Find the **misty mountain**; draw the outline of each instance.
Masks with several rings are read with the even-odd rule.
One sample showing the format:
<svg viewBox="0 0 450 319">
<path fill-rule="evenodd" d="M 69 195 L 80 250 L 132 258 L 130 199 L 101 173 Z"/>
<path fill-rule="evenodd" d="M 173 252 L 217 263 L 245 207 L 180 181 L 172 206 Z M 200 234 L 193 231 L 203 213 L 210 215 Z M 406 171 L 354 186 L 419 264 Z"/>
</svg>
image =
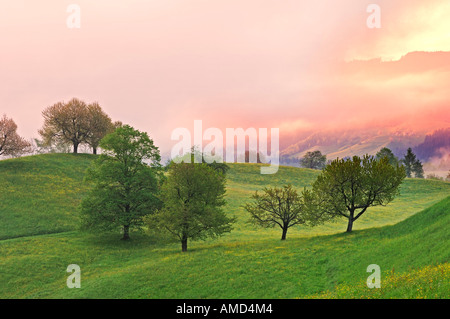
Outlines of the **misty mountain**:
<svg viewBox="0 0 450 319">
<path fill-rule="evenodd" d="M 281 152 L 282 162 L 287 164 L 297 162 L 297 159 L 303 157 L 307 152 L 318 150 L 327 155 L 328 159 L 342 158 L 355 155 L 362 156 L 366 154 L 375 155 L 381 148 L 386 147 L 390 148 L 397 157 L 403 157 L 408 147 L 412 147 L 419 159 L 426 162 L 429 158 L 441 155 L 443 149 L 450 149 L 450 128 L 438 130 L 430 134 L 403 129 L 382 129 L 354 130 L 332 131 L 315 132 L 299 138 L 297 142 L 285 148 Z"/>
<path fill-rule="evenodd" d="M 416 154 L 418 158 L 424 161 L 428 161 L 432 158 L 441 157 L 446 154 L 450 153 L 450 127 L 445 129 L 440 129 L 435 131 L 431 134 L 426 135 L 424 141 L 420 144 L 413 148 L 414 153 Z"/>
</svg>

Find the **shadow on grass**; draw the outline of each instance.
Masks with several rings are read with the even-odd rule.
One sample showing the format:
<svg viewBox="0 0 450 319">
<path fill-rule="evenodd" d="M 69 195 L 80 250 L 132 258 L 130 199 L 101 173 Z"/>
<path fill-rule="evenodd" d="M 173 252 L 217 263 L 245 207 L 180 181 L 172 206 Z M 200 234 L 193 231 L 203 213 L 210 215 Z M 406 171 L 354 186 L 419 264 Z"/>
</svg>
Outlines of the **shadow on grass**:
<svg viewBox="0 0 450 319">
<path fill-rule="evenodd" d="M 144 248 L 144 247 L 152 249 L 157 248 L 161 248 L 169 244 L 175 243 L 174 241 L 168 238 L 156 235 L 157 234 L 150 234 L 143 231 L 134 231 L 130 233 L 130 238 L 127 240 L 122 240 L 122 234 L 119 232 L 109 231 L 111 232 L 99 232 L 95 233 L 86 231 L 78 231 L 90 245 L 107 248 L 107 249 L 122 248 Z"/>
</svg>

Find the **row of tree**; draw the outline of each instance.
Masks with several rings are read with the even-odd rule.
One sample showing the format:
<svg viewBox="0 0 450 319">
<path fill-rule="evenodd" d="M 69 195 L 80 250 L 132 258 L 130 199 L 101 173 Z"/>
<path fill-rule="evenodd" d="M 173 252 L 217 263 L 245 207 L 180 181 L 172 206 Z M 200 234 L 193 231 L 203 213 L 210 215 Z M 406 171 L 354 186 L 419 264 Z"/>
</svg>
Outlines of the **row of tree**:
<svg viewBox="0 0 450 319">
<path fill-rule="evenodd" d="M 376 155 L 377 158 L 381 158 L 386 157 L 391 165 L 402 164 L 405 168 L 406 176 L 409 178 L 413 177 L 418 178 L 424 178 L 424 173 L 423 166 L 421 162 L 413 152 L 411 148 L 408 148 L 406 153 L 402 159 L 398 159 L 393 153 L 390 149 L 385 147 L 380 150 Z"/>
<path fill-rule="evenodd" d="M 77 153 L 79 145 L 86 144 L 92 148 L 94 154 L 96 155 L 100 140 L 108 134 L 114 131 L 114 129 L 123 123 L 117 122 L 113 123 L 110 117 L 105 113 L 97 102 L 86 104 L 84 101 L 74 98 L 67 102 L 59 102 L 46 108 L 42 113 L 44 120 L 43 126 L 39 133 L 43 139 L 43 145 L 65 145 L 69 144 L 73 146 L 73 153 Z"/>
<path fill-rule="evenodd" d="M 387 156 L 389 163 L 393 166 L 400 164 L 405 167 L 406 175 L 408 177 L 424 178 L 424 173 L 423 166 L 420 160 L 416 156 L 410 147 L 402 159 L 398 159 L 388 147 L 383 147 L 375 156 L 378 160 Z M 326 165 L 331 163 L 333 161 L 327 161 L 326 155 L 324 155 L 319 151 L 310 151 L 305 154 L 299 161 L 300 167 L 322 170 Z M 350 157 L 345 157 L 344 160 L 350 159 Z"/>
<path fill-rule="evenodd" d="M 169 234 L 181 241 L 182 251 L 187 251 L 188 240 L 219 236 L 230 231 L 234 219 L 227 216 L 223 209 L 225 201 L 227 165 L 222 163 L 177 163 L 173 161 L 164 168 L 160 163 L 160 151 L 145 132 L 141 132 L 127 125 L 122 125 L 102 139 L 99 144 L 103 151 L 86 174 L 86 181 L 91 183 L 90 191 L 81 204 L 83 228 L 89 230 L 108 230 L 122 228 L 123 240 L 129 240 L 130 229 L 138 229 L 146 226 Z M 190 156 L 198 156 L 193 152 Z"/>
<path fill-rule="evenodd" d="M 90 191 L 81 204 L 83 227 L 92 230 L 121 228 L 124 240 L 130 239 L 130 229 L 147 226 L 167 233 L 180 240 L 183 252 L 187 250 L 188 239 L 192 240 L 218 236 L 231 231 L 234 220 L 224 212 L 227 164 L 205 161 L 203 155 L 194 149 L 188 156 L 201 156 L 202 161 L 172 162 L 164 168 L 161 164 L 159 150 L 145 132 L 141 132 L 127 125 L 117 125 L 111 127 L 111 121 L 101 110 L 97 104 L 87 105 L 75 99 L 69 102 L 55 105 L 43 112 L 47 115 L 43 130 L 53 138 L 48 143 L 56 141 L 78 143 L 89 143 L 93 148 L 101 147 L 103 151 L 86 174 L 86 181 L 91 183 Z M 401 162 L 386 147 L 375 156 L 354 157 L 331 161 L 324 168 L 310 189 L 305 189 L 299 194 L 290 184 L 279 188 L 265 188 L 262 193 L 257 192 L 252 196 L 253 202 L 244 205 L 254 223 L 263 227 L 279 226 L 282 230 L 282 240 L 286 239 L 288 228 L 300 224 L 313 226 L 341 217 L 348 219 L 347 232 L 351 232 L 355 221 L 371 207 L 390 203 L 398 193 L 400 184 L 410 171 L 416 173 L 417 160 L 410 150 Z M 5 116 L 0 121 L 0 154 L 13 154 L 29 145 L 24 139 L 17 135 L 15 122 Z M 108 130 L 99 131 L 94 142 L 93 136 L 95 129 L 83 129 L 86 134 L 82 138 L 73 128 L 83 128 L 82 123 L 93 123 L 94 114 L 103 119 Z M 85 107 L 89 116 L 82 122 L 69 115 Z M 327 157 L 315 156 L 322 163 Z"/>
<path fill-rule="evenodd" d="M 110 117 L 105 113 L 97 102 L 88 104 L 76 98 L 74 98 L 67 102 L 59 102 L 46 108 L 42 113 L 44 120 L 43 127 L 38 131 L 43 141 L 36 140 L 37 148 L 51 147 L 50 148 L 64 149 L 69 145 L 73 147 L 73 153 L 77 153 L 80 145 L 87 145 L 92 148 L 93 153 L 96 155 L 100 140 L 109 133 L 113 132 L 115 128 L 123 124 L 119 121 L 113 123 Z M 5 115 L 0 120 L 0 155 L 11 156 L 18 156 L 32 152 L 32 144 L 17 134 L 17 124 Z"/>
<path fill-rule="evenodd" d="M 192 240 L 220 236 L 231 231 L 235 218 L 227 216 L 224 210 L 225 202 L 227 164 L 205 161 L 202 153 L 192 150 L 189 161 L 172 161 L 165 167 L 161 166 L 159 151 L 147 134 L 124 124 L 102 139 L 99 144 L 103 151 L 86 174 L 86 180 L 91 183 L 90 191 L 81 204 L 83 228 L 96 231 L 121 228 L 124 240 L 130 239 L 130 230 L 146 226 L 171 235 L 180 241 L 182 251 L 187 251 L 188 240 Z M 378 158 L 371 156 L 355 157 L 351 159 L 335 160 L 325 167 L 310 189 L 305 189 L 299 194 L 290 184 L 279 188 L 265 188 L 261 193 L 257 191 L 252 197 L 253 201 L 244 205 L 254 223 L 263 227 L 279 226 L 282 230 L 282 240 L 286 239 L 288 228 L 297 225 L 315 226 L 339 217 L 345 217 L 348 221 L 347 232 L 351 232 L 355 221 L 366 212 L 369 207 L 389 204 L 399 192 L 399 187 L 406 175 L 405 168 L 398 164 L 392 165 L 387 157 Z M 193 161 L 195 156 L 201 156 L 202 161 Z"/>
<path fill-rule="evenodd" d="M 251 220 L 256 224 L 263 227 L 272 227 L 279 226 L 282 230 L 281 240 L 286 239 L 287 232 L 290 227 L 301 224 L 309 226 L 315 226 L 337 218 L 344 218 L 348 221 L 347 232 L 351 232 L 353 228 L 353 223 L 365 213 L 369 207 L 381 205 L 385 206 L 392 201 L 399 192 L 399 187 L 406 176 L 405 168 L 398 164 L 392 165 L 387 157 L 377 158 L 367 155 L 362 158 L 355 156 L 351 159 L 336 159 L 326 166 L 313 184 L 311 189 L 305 189 L 299 194 L 290 184 L 280 188 L 264 188 L 261 194 L 257 191 L 252 197 L 253 202 L 245 204 L 244 208 L 251 214 Z"/>
</svg>

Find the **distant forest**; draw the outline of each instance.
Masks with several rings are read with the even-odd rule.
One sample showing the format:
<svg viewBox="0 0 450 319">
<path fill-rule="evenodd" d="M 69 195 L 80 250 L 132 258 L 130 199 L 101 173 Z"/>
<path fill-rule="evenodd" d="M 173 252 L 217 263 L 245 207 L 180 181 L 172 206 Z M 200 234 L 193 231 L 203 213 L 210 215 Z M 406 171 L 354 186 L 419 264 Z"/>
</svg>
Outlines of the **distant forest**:
<svg viewBox="0 0 450 319">
<path fill-rule="evenodd" d="M 414 152 L 420 160 L 424 161 L 428 161 L 431 157 L 439 157 L 443 155 L 442 153 L 443 151 L 450 152 L 450 127 L 445 129 L 441 129 L 437 130 L 431 134 L 426 136 L 424 142 L 413 148 Z"/>
</svg>

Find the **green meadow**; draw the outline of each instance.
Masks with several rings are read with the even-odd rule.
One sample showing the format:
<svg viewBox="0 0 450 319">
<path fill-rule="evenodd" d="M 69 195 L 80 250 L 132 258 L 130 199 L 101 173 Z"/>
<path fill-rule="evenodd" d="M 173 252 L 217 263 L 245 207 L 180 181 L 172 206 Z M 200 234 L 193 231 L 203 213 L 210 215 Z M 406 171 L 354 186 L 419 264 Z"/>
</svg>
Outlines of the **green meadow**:
<svg viewBox="0 0 450 319">
<path fill-rule="evenodd" d="M 346 224 L 344 220 L 312 228 L 300 227 L 290 229 L 286 241 L 281 241 L 281 230 L 256 228 L 248 222 L 248 215 L 242 207 L 254 192 L 268 186 L 278 186 L 290 183 L 299 190 L 309 187 L 319 173 L 313 170 L 282 166 L 275 175 L 260 175 L 260 164 L 230 164 L 227 186 L 227 213 L 238 218 L 232 232 L 218 239 L 195 242 L 189 242 L 188 252 L 182 254 L 180 245 L 152 231 L 132 232 L 130 241 L 121 241 L 119 233 L 90 234 L 79 231 L 78 205 L 86 192 L 82 175 L 96 156 L 81 154 L 46 154 L 0 161 L 0 298 L 289 298 L 449 298 L 449 267 L 450 183 L 436 180 L 406 179 L 402 185 L 400 195 L 388 206 L 371 208 L 355 223 L 353 233 L 345 233 Z M 70 289 L 65 285 L 68 274 L 65 270 L 70 263 L 81 266 L 81 289 Z M 378 264 L 382 270 L 381 289 L 369 289 L 365 282 L 370 274 L 365 271 L 369 264 Z"/>
</svg>

